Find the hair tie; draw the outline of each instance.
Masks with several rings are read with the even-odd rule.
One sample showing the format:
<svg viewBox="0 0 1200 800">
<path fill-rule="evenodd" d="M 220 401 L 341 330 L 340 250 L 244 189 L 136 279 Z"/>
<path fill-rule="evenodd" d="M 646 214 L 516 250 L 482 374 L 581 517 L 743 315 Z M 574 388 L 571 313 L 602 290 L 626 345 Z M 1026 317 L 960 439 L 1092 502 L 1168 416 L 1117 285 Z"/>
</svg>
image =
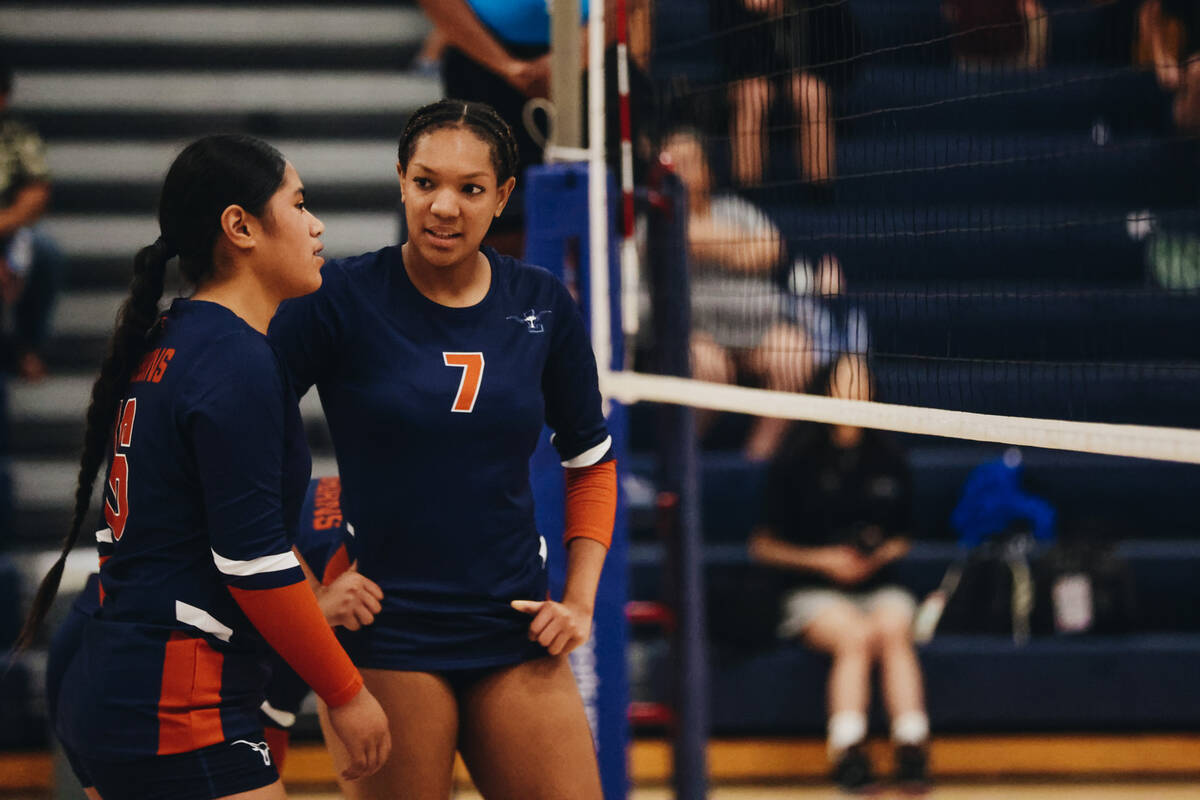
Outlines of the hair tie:
<svg viewBox="0 0 1200 800">
<path fill-rule="evenodd" d="M 164 260 L 169 260 L 179 254 L 177 250 L 170 245 L 164 237 L 160 235 L 155 242 L 154 246 L 162 250 L 164 255 Z"/>
</svg>

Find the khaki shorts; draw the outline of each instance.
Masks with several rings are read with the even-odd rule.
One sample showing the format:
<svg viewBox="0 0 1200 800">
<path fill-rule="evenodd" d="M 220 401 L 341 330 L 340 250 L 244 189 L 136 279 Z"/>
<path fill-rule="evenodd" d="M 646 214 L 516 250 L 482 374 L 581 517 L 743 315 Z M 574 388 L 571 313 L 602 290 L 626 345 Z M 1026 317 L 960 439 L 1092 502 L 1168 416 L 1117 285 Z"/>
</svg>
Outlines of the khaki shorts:
<svg viewBox="0 0 1200 800">
<path fill-rule="evenodd" d="M 911 619 L 916 610 L 916 603 L 912 593 L 896 585 L 886 585 L 866 592 L 852 592 L 831 588 L 815 588 L 799 589 L 785 595 L 782 604 L 782 619 L 778 628 L 778 635 L 782 638 L 793 638 L 801 636 L 803 632 L 818 616 L 831 607 L 843 603 L 849 603 L 863 613 L 868 615 L 880 608 L 894 608 L 904 613 Z"/>
</svg>

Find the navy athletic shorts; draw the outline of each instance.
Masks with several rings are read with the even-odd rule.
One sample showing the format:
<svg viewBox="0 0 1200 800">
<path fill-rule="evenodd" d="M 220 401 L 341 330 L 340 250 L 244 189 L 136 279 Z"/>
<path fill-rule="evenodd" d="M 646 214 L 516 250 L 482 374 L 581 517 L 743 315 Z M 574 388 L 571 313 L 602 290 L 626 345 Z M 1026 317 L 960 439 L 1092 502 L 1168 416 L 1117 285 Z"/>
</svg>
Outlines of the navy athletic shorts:
<svg viewBox="0 0 1200 800">
<path fill-rule="evenodd" d="M 265 739 L 257 737 L 226 741 L 194 751 L 127 761 L 81 759 L 81 766 L 92 779 L 92 784 L 104 800 L 212 800 L 270 785 L 279 778 Z"/>
</svg>

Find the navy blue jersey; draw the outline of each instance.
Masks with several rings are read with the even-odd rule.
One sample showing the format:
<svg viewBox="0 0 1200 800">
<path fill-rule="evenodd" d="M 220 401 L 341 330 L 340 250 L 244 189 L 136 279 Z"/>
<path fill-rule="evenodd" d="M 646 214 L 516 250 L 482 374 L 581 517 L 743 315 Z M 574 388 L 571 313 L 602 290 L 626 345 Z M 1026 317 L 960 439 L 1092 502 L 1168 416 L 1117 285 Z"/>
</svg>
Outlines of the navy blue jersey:
<svg viewBox="0 0 1200 800">
<path fill-rule="evenodd" d="M 211 303 L 178 299 L 164 317 L 163 330 L 135 374 L 120 408 L 106 480 L 103 519 L 96 534 L 100 549 L 102 602 L 84 629 L 79 655 L 71 664 L 59 708 L 59 731 L 74 750 L 89 757 L 124 759 L 189 751 L 260 730 L 257 714 L 266 680 L 266 645 L 232 598 L 228 588 L 268 589 L 304 580 L 291 548 L 291 540 L 312 465 L 294 395 L 287 387 L 282 366 L 268 341 L 227 308 Z"/>
<path fill-rule="evenodd" d="M 286 361 L 299 394 L 317 385 L 333 439 L 342 485 L 342 511 L 355 530 L 360 572 L 380 585 L 385 594 L 382 612 L 371 626 L 341 637 L 356 664 L 399 669 L 445 669 L 507 663 L 529 657 L 528 618 L 510 608 L 510 600 L 546 598 L 545 547 L 535 527 L 528 463 L 546 423 L 554 430 L 554 444 L 566 466 L 589 466 L 611 457 L 592 351 L 578 308 L 564 286 L 548 272 L 485 249 L 491 268 L 491 284 L 484 299 L 472 307 L 450 308 L 429 300 L 412 285 L 402 262 L 400 246 L 325 265 L 320 291 L 282 304 L 269 334 Z"/>
<path fill-rule="evenodd" d="M 340 509 L 340 482 L 336 476 L 311 480 L 306 493 L 293 543 L 320 582 L 328 585 L 353 562 L 348 550 L 354 538 L 342 520 Z M 50 648 L 46 679 L 47 705 L 50 718 L 55 719 L 64 671 L 79 650 L 86 621 L 95 614 L 101 604 L 98 574 L 93 573 L 77 596 L 66 621 L 58 627 Z M 310 688 L 278 654 L 272 652 L 269 657 L 271 677 L 265 690 L 266 697 L 261 707 L 264 723 L 286 728 L 294 724 L 295 716 Z"/>
</svg>

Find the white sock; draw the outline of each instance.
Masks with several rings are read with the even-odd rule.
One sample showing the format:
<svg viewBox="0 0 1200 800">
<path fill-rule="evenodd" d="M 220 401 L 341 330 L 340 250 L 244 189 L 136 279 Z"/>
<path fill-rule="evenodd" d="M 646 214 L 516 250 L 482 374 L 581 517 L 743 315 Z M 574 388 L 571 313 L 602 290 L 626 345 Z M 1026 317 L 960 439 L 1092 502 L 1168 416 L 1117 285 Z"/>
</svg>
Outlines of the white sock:
<svg viewBox="0 0 1200 800">
<path fill-rule="evenodd" d="M 846 749 L 864 740 L 867 732 L 867 718 L 865 713 L 857 711 L 839 711 L 830 716 L 828 723 L 828 739 L 827 748 L 830 759 L 834 760 Z"/>
<path fill-rule="evenodd" d="M 909 711 L 898 715 L 892 722 L 892 739 L 896 744 L 905 745 L 919 745 L 924 743 L 929 735 L 929 724 L 927 714 L 921 711 Z"/>
</svg>

